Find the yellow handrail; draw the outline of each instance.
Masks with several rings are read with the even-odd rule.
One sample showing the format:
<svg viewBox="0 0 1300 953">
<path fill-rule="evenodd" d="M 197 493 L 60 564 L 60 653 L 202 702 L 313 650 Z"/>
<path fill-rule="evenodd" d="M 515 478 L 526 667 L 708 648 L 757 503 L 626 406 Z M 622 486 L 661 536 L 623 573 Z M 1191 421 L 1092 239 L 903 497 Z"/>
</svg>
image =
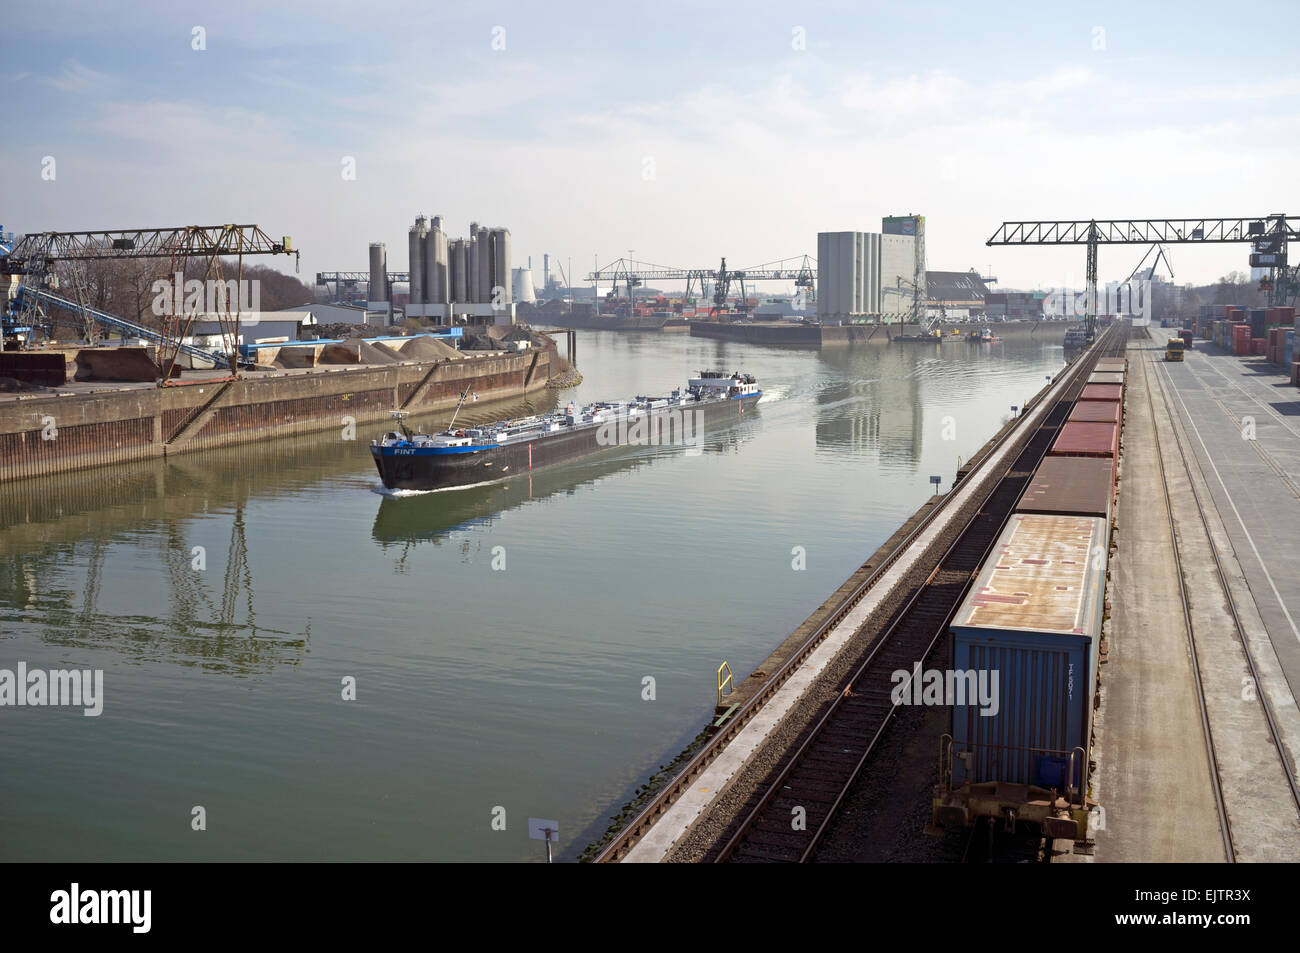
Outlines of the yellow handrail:
<svg viewBox="0 0 1300 953">
<path fill-rule="evenodd" d="M 732 673 L 725 659 L 717 669 L 717 704 L 721 705 L 724 696 L 723 691 L 723 687 L 729 687 L 728 695 L 735 691 Z M 726 673 L 725 679 L 723 676 L 724 669 Z"/>
</svg>

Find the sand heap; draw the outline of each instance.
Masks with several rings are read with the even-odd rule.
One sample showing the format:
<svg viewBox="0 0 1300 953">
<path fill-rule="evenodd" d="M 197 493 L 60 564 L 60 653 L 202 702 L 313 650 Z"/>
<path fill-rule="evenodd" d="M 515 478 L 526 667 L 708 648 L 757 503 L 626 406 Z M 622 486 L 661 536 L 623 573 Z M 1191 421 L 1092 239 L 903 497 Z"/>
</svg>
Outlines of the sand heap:
<svg viewBox="0 0 1300 953">
<path fill-rule="evenodd" d="M 397 353 L 401 360 L 429 361 L 462 359 L 466 356 L 453 347 L 441 341 L 429 336 L 419 336 L 405 343 Z"/>
</svg>

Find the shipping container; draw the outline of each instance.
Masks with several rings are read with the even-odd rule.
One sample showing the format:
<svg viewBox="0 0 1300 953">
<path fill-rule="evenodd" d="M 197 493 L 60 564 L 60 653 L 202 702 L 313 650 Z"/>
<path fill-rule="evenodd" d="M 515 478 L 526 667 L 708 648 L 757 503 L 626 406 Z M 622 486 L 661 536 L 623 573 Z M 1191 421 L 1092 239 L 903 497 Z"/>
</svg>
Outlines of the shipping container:
<svg viewBox="0 0 1300 953">
<path fill-rule="evenodd" d="M 1267 309 L 1252 309 L 1249 313 L 1249 323 L 1252 338 L 1260 338 L 1264 336 L 1267 323 Z"/>
<path fill-rule="evenodd" d="M 1118 401 L 1077 401 L 1069 414 L 1068 421 L 1093 422 L 1120 424 L 1121 420 L 1122 404 Z"/>
<path fill-rule="evenodd" d="M 1114 493 L 1114 463 L 1110 458 L 1049 456 L 1042 461 L 1016 507 L 1017 512 L 1099 517 L 1109 520 Z M 1088 406 L 1102 407 L 1106 404 L 1094 402 Z"/>
<path fill-rule="evenodd" d="M 1114 424 L 1091 422 L 1067 422 L 1062 428 L 1050 451 L 1050 455 L 1061 456 L 1118 457 L 1120 427 Z"/>
<path fill-rule="evenodd" d="M 1101 372 L 1095 371 L 1089 376 L 1088 384 L 1117 384 L 1122 385 L 1126 376 L 1120 372 Z"/>
<path fill-rule="evenodd" d="M 975 683 L 977 698 L 952 698 L 952 720 L 954 785 L 998 781 L 1064 789 L 1067 780 L 1079 785 L 1089 757 L 1098 646 L 1102 624 L 1108 524 L 1103 518 L 1014 513 L 955 616 L 952 628 L 954 649 L 953 680 L 956 685 Z M 1074 775 L 1067 777 L 1073 753 Z"/>
<path fill-rule="evenodd" d="M 1123 385 L 1109 384 L 1088 384 L 1082 389 L 1078 401 L 1122 401 L 1123 393 Z"/>
<path fill-rule="evenodd" d="M 1122 373 L 1126 371 L 1127 360 L 1119 358 L 1101 358 L 1097 362 L 1094 368 L 1094 372 L 1118 372 Z"/>
</svg>

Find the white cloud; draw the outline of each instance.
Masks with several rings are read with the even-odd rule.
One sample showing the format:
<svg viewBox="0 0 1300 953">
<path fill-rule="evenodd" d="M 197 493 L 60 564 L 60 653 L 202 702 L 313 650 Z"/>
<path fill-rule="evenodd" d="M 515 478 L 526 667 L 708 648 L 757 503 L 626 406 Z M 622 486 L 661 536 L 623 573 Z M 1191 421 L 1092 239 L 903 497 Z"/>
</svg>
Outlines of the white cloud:
<svg viewBox="0 0 1300 953">
<path fill-rule="evenodd" d="M 113 78 L 108 74 L 97 71 L 75 61 L 70 61 L 63 64 L 58 75 L 44 77 L 43 81 L 48 85 L 62 92 L 77 95 L 82 95 L 102 90 L 112 82 Z"/>
</svg>

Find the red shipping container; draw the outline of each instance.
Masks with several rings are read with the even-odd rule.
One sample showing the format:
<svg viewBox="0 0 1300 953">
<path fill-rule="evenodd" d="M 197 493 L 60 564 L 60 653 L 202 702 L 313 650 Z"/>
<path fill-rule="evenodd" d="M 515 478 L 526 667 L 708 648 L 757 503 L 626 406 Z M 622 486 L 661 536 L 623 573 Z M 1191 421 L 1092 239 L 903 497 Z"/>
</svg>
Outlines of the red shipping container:
<svg viewBox="0 0 1300 953">
<path fill-rule="evenodd" d="M 1111 401 L 1118 402 L 1122 400 L 1123 392 L 1123 386 L 1119 384 L 1088 384 L 1083 389 L 1078 399 L 1080 401 Z"/>
<path fill-rule="evenodd" d="M 1067 422 L 1061 430 L 1050 452 L 1053 456 L 1061 456 L 1116 457 L 1118 452 L 1120 427 L 1112 423 L 1086 422 Z"/>
<path fill-rule="evenodd" d="M 1262 338 L 1254 338 L 1251 340 L 1252 348 L 1251 353 L 1255 356 L 1263 356 L 1266 352 L 1266 339 Z"/>
<path fill-rule="evenodd" d="M 1094 422 L 1117 424 L 1121 423 L 1121 403 L 1117 401 L 1077 401 L 1069 416 L 1067 421 Z"/>
<path fill-rule="evenodd" d="M 1291 383 L 1296 386 L 1300 386 L 1300 362 L 1296 362 L 1292 364 L 1291 371 Z"/>
</svg>

